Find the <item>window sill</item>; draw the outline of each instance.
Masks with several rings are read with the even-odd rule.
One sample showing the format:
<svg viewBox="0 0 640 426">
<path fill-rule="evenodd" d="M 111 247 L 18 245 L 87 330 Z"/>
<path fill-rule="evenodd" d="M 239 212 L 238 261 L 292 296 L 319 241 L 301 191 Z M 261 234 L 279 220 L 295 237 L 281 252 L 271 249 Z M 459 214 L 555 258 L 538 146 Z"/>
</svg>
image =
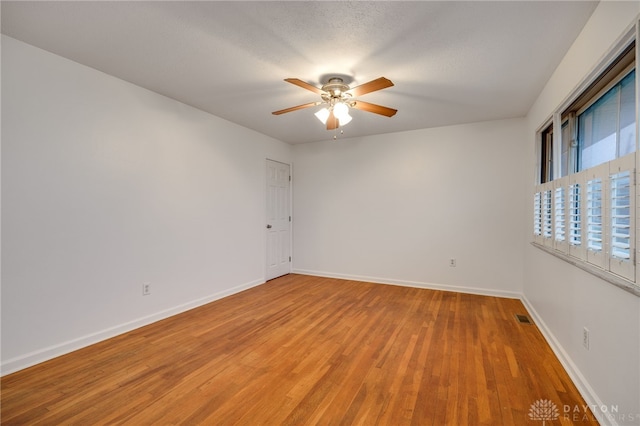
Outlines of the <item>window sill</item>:
<svg viewBox="0 0 640 426">
<path fill-rule="evenodd" d="M 549 247 L 543 246 L 534 242 L 530 242 L 533 246 L 544 251 L 569 263 L 587 272 L 636 296 L 640 297 L 640 288 L 634 283 L 609 272 L 592 265 L 579 259 L 573 257 Z"/>
</svg>

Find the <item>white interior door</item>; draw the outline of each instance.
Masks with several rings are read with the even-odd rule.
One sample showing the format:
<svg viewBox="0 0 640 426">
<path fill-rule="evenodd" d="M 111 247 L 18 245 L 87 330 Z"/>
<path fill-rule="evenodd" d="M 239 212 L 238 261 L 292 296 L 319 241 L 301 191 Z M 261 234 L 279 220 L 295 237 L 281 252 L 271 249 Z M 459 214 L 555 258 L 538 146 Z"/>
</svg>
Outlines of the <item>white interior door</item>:
<svg viewBox="0 0 640 426">
<path fill-rule="evenodd" d="M 290 273 L 291 265 L 290 237 L 291 233 L 290 198 L 290 165 L 267 160 L 267 189 L 267 212 L 266 216 L 267 220 L 266 226 L 267 238 L 267 267 L 266 280 L 272 279 Z"/>
</svg>

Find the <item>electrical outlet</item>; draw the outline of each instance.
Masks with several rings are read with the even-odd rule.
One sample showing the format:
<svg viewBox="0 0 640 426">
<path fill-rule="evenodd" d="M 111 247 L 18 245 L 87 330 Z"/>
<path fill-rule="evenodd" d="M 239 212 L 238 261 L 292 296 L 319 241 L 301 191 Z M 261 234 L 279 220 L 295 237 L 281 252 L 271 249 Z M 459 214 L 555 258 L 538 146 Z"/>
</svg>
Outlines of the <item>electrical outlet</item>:
<svg viewBox="0 0 640 426">
<path fill-rule="evenodd" d="M 585 348 L 585 349 L 589 350 L 590 346 L 590 331 L 585 326 L 583 329 L 583 345 Z"/>
<path fill-rule="evenodd" d="M 150 295 L 151 293 L 151 283 L 149 282 L 144 282 L 142 288 L 142 294 L 145 295 Z"/>
<path fill-rule="evenodd" d="M 452 267 L 456 267 L 456 260 L 455 258 L 451 258 L 450 261 L 449 266 Z"/>
</svg>

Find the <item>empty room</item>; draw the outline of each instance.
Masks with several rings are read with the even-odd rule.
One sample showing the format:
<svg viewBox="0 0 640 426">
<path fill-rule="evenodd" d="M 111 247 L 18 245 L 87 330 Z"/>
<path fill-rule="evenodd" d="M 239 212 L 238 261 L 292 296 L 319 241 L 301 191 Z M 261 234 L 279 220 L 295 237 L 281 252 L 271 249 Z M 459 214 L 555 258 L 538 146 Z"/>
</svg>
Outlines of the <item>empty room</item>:
<svg viewBox="0 0 640 426">
<path fill-rule="evenodd" d="M 378 1 L 374 2 L 288 1 L 88 1 L 0 1 L 1 33 L 1 246 L 0 423 L 10 425 L 176 424 L 207 425 L 640 425 L 640 275 L 636 265 L 640 247 L 640 193 L 638 189 L 640 1 Z"/>
</svg>

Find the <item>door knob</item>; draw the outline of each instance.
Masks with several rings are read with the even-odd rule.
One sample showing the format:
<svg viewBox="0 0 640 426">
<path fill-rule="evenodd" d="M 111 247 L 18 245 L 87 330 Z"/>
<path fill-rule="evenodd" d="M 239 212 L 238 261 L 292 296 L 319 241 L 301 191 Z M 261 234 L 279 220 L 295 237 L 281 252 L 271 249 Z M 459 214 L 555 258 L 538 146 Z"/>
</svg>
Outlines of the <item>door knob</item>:
<svg viewBox="0 0 640 426">
<path fill-rule="evenodd" d="M 267 229 L 271 229 L 272 227 L 272 225 L 268 224 L 266 226 Z"/>
</svg>

